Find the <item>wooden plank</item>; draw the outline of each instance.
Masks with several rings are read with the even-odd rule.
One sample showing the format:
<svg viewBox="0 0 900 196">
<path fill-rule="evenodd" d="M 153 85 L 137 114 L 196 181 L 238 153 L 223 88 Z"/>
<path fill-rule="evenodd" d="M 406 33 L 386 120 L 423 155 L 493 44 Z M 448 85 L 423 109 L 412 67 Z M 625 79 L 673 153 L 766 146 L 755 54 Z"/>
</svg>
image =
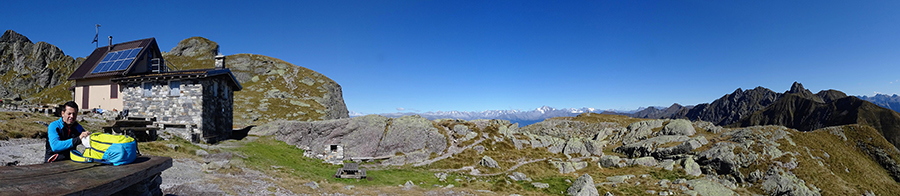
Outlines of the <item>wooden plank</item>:
<svg viewBox="0 0 900 196">
<path fill-rule="evenodd" d="M 172 159 L 167 157 L 143 156 L 137 158 L 134 163 L 119 166 L 103 165 L 92 163 L 77 163 L 68 161 L 37 165 L 20 168 L 15 167 L 0 167 L 0 173 L 11 176 L 0 179 L 0 195 L 107 195 L 112 194 L 157 174 L 172 166 Z M 35 176 L 22 174 L 27 174 L 36 170 L 41 170 L 42 166 L 56 172 L 43 172 L 44 175 Z"/>
</svg>

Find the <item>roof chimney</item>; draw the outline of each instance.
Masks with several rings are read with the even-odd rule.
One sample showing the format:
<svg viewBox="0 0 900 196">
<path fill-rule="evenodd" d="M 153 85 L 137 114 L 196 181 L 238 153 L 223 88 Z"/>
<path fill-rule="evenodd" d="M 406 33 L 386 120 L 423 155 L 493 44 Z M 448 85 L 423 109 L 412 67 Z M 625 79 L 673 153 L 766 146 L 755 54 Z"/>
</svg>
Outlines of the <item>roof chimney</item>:
<svg viewBox="0 0 900 196">
<path fill-rule="evenodd" d="M 224 69 L 225 67 L 225 56 L 221 54 L 217 54 L 219 55 L 215 56 L 215 68 L 220 69 Z"/>
<path fill-rule="evenodd" d="M 112 38 L 114 37 L 110 36 L 109 37 L 109 41 L 108 50 L 106 51 L 110 51 L 111 50 L 112 42 Z"/>
</svg>

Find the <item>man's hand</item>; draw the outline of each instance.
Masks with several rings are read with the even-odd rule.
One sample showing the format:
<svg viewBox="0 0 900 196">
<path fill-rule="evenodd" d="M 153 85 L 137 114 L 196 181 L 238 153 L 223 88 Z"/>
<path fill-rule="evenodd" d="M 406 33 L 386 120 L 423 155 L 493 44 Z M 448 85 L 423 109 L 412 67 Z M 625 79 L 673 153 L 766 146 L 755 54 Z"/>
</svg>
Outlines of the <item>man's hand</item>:
<svg viewBox="0 0 900 196">
<path fill-rule="evenodd" d="M 81 133 L 79 137 L 81 139 L 82 139 L 90 135 L 91 133 L 87 131 L 85 131 Z"/>
</svg>

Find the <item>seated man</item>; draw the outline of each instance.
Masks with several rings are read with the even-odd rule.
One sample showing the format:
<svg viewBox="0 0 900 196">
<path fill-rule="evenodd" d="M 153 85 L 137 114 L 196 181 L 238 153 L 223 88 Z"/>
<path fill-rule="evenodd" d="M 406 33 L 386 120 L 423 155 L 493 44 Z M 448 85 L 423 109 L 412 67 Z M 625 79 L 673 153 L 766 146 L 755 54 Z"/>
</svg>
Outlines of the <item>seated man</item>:
<svg viewBox="0 0 900 196">
<path fill-rule="evenodd" d="M 78 109 L 78 105 L 72 101 L 64 103 L 64 109 L 61 113 L 61 118 L 49 124 L 47 136 L 48 136 L 45 148 L 45 163 L 66 160 L 70 160 L 69 151 L 76 149 L 76 146 L 82 143 L 81 139 L 90 135 L 90 132 L 85 131 L 83 127 L 76 122 Z"/>
</svg>

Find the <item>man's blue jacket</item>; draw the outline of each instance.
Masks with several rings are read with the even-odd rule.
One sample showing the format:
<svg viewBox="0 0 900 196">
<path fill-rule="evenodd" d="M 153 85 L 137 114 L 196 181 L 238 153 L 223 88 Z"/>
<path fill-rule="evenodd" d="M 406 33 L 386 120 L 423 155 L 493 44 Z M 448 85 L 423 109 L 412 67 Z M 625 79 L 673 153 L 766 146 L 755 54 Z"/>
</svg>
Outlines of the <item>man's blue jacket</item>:
<svg viewBox="0 0 900 196">
<path fill-rule="evenodd" d="M 45 147 L 45 163 L 64 160 L 70 160 L 69 151 L 76 149 L 77 145 L 81 144 L 81 141 L 78 137 L 84 130 L 82 126 L 76 122 L 72 125 L 66 125 L 62 118 L 61 118 L 49 124 L 47 135 L 47 141 Z"/>
</svg>

